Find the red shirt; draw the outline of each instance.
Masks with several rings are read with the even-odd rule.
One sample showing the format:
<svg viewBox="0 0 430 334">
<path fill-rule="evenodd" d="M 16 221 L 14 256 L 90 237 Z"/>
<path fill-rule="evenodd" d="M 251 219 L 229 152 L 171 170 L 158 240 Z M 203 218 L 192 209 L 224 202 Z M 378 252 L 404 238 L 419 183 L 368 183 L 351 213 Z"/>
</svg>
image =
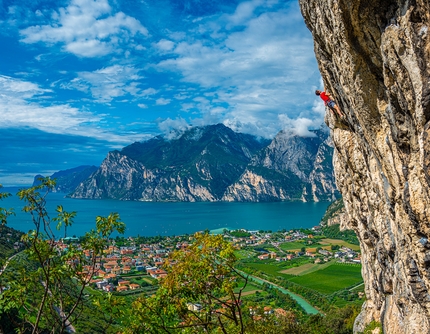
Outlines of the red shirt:
<svg viewBox="0 0 430 334">
<path fill-rule="evenodd" d="M 330 97 L 326 95 L 326 93 L 325 92 L 321 92 L 320 95 L 320 97 L 324 102 L 326 104 L 330 101 L 331 101 Z"/>
</svg>

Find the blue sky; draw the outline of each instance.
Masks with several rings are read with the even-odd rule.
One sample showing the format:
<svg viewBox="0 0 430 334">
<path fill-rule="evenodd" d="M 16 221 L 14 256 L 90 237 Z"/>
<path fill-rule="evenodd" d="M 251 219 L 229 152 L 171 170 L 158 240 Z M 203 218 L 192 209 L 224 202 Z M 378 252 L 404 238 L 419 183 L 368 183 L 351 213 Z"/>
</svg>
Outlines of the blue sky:
<svg viewBox="0 0 430 334">
<path fill-rule="evenodd" d="M 238 1 L 234 0 L 55 0 L 0 0 L 0 140 L 2 155 L 0 166 L 0 185 L 30 185 L 35 174 L 50 175 L 57 171 L 85 164 L 99 165 L 108 152 L 162 133 L 170 135 L 191 126 L 223 123 L 238 131 L 271 138 L 281 129 L 290 128 L 299 135 L 309 135 L 308 129 L 319 127 L 323 120 L 324 108 L 313 92 L 322 83 L 313 52 L 312 38 L 302 19 L 297 1 L 265 0 Z"/>
</svg>

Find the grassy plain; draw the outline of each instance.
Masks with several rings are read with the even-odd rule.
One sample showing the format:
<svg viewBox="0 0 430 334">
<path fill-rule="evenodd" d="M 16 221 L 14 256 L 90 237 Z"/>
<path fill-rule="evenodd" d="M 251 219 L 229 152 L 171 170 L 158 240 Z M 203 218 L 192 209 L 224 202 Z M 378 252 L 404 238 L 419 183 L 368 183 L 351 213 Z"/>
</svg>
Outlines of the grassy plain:
<svg viewBox="0 0 430 334">
<path fill-rule="evenodd" d="M 335 292 L 352 286 L 358 284 L 363 281 L 361 274 L 361 265 L 355 264 L 345 264 L 335 263 L 321 270 L 315 271 L 308 274 L 291 278 L 289 280 L 298 284 L 317 291 L 324 294 L 330 294 Z"/>
<path fill-rule="evenodd" d="M 242 259 L 254 257 L 256 253 L 254 251 L 244 250 L 238 250 L 234 252 L 235 255 L 239 260 Z"/>
<path fill-rule="evenodd" d="M 305 247 L 307 251 L 315 252 L 318 247 L 331 251 L 331 246 L 333 245 L 344 246 L 349 248 L 355 251 L 360 251 L 360 246 L 349 243 L 343 240 L 335 239 L 325 238 L 323 239 L 316 239 L 317 243 L 310 246 L 305 244 L 303 241 L 299 241 L 287 242 L 281 243 L 279 246 L 282 250 L 291 252 L 300 251 L 302 247 Z"/>
<path fill-rule="evenodd" d="M 285 242 L 280 244 L 279 246 L 282 250 L 286 251 L 290 251 L 299 250 L 306 245 L 304 243 L 303 241 L 293 241 L 291 242 Z"/>
<path fill-rule="evenodd" d="M 335 245 L 344 246 L 349 248 L 355 251 L 359 251 L 360 249 L 359 245 L 355 245 L 347 242 L 343 240 L 336 239 L 332 239 L 326 238 L 327 239 L 322 239 L 318 242 L 320 243 L 322 248 L 326 248 L 325 245 Z"/>
<path fill-rule="evenodd" d="M 261 263 L 253 262 L 251 263 L 246 263 L 246 267 L 252 268 L 258 270 L 259 270 L 271 276 L 278 276 L 280 271 L 283 269 L 281 268 L 275 264 L 271 263 Z"/>
<path fill-rule="evenodd" d="M 255 293 L 257 291 L 261 291 L 261 287 L 259 287 L 256 285 L 249 282 L 248 283 L 242 291 L 242 295 L 247 295 Z M 243 288 L 244 282 L 241 282 L 234 290 L 235 293 L 238 293 L 241 288 Z"/>
<path fill-rule="evenodd" d="M 281 273 L 291 275 L 297 276 L 301 276 L 312 273 L 313 272 L 324 269 L 330 266 L 334 263 L 333 261 L 322 264 L 319 264 L 309 263 L 296 267 L 291 268 L 281 271 Z"/>
</svg>

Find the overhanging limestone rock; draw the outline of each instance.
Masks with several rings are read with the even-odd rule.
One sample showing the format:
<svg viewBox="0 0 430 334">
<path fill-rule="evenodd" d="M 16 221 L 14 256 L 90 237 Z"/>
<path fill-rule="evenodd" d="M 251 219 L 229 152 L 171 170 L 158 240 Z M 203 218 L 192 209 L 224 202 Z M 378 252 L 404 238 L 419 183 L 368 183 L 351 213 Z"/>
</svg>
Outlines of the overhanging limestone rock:
<svg viewBox="0 0 430 334">
<path fill-rule="evenodd" d="M 342 194 L 349 219 L 349 227 L 356 231 L 362 247 L 363 276 L 365 281 L 367 300 L 356 322 L 355 331 L 362 331 L 371 320 L 381 321 L 385 333 L 430 333 L 430 327 L 430 189 L 430 31 L 430 5 L 428 1 L 348 0 L 300 0 L 301 10 L 306 22 L 314 37 L 316 55 L 326 90 L 333 94 L 341 109 L 347 114 L 349 127 L 337 126 L 328 118 L 335 147 L 334 162 L 337 185 Z"/>
</svg>

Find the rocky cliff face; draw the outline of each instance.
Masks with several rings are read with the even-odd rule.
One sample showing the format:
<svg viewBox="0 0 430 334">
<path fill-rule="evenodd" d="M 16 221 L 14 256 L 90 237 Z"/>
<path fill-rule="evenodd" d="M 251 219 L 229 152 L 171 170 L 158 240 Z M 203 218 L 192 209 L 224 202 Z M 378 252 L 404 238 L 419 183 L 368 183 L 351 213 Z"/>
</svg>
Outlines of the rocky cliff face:
<svg viewBox="0 0 430 334">
<path fill-rule="evenodd" d="M 230 186 L 223 197 L 224 201 L 259 201 L 282 200 L 298 200 L 307 201 L 334 200 L 338 194 L 334 181 L 332 162 L 333 151 L 332 142 L 325 131 L 318 129 L 313 137 L 298 137 L 288 132 L 282 131 L 276 136 L 268 146 L 253 157 L 251 162 L 238 181 Z"/>
<path fill-rule="evenodd" d="M 301 9 L 306 22 L 314 37 L 315 51 L 326 90 L 332 94 L 347 117 L 347 122 L 337 122 L 330 113 L 327 120 L 331 129 L 335 148 L 334 161 L 336 180 L 343 197 L 350 227 L 355 230 L 360 241 L 367 300 L 355 324 L 355 331 L 361 331 L 373 320 L 381 322 L 385 333 L 430 333 L 430 244 L 428 239 L 430 231 L 430 174 L 430 33 L 428 29 L 430 21 L 430 6 L 428 1 L 384 0 L 300 0 Z"/>
<path fill-rule="evenodd" d="M 142 163 L 132 159 L 116 151 L 109 153 L 97 171 L 89 178 L 80 184 L 70 196 L 73 198 L 109 199 L 130 200 L 153 201 L 214 201 L 215 198 L 208 188 L 194 181 L 192 177 L 188 176 L 184 176 L 174 172 L 158 168 L 148 168 Z"/>
<path fill-rule="evenodd" d="M 342 198 L 340 198 L 330 204 L 321 220 L 320 225 L 329 227 L 334 225 L 338 225 L 341 231 L 348 229 L 348 221 L 349 223 L 348 217 L 345 211 L 344 203 Z"/>
<path fill-rule="evenodd" d="M 333 169 L 331 164 L 333 149 L 330 145 L 327 132 L 316 131 L 314 137 L 302 138 L 281 132 L 272 142 L 258 140 L 253 136 L 236 133 L 223 125 L 192 128 L 177 139 L 168 141 L 160 137 L 141 143 L 134 143 L 120 151 L 110 152 L 98 170 L 93 175 L 78 186 L 71 196 L 75 198 L 111 198 L 125 200 L 158 201 L 237 201 L 322 200 L 332 200 L 336 194 Z"/>
</svg>

